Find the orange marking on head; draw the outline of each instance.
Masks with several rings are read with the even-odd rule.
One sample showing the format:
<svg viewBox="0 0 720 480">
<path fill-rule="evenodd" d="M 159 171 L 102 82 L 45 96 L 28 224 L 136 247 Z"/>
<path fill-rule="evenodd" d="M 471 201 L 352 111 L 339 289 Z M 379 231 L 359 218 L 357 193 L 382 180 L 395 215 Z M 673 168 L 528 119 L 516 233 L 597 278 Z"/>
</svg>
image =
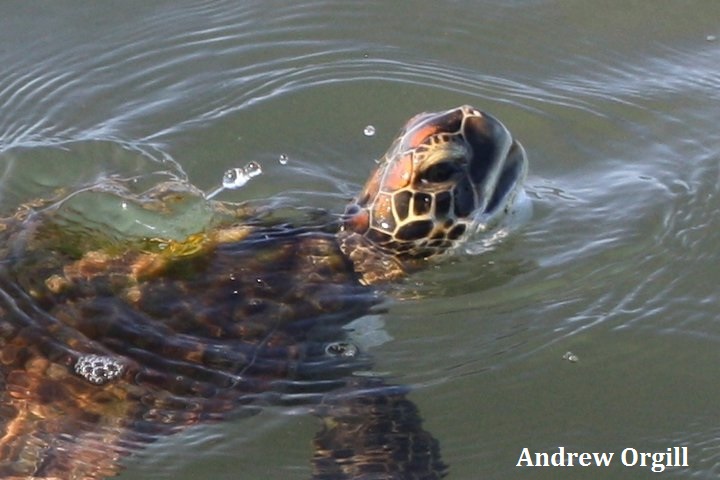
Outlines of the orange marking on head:
<svg viewBox="0 0 720 480">
<path fill-rule="evenodd" d="M 388 167 L 381 186 L 382 190 L 392 192 L 403 188 L 409 185 L 413 170 L 412 156 L 408 154 L 393 160 Z"/>
<path fill-rule="evenodd" d="M 421 144 L 424 140 L 433 135 L 437 133 L 440 129 L 439 125 L 430 124 L 424 126 L 413 132 L 411 134 L 406 144 L 407 148 L 414 148 Z"/>
<path fill-rule="evenodd" d="M 351 230 L 361 234 L 367 231 L 369 227 L 369 214 L 367 210 L 364 209 L 359 212 L 351 217 L 347 218 L 345 222 L 345 226 Z"/>
</svg>

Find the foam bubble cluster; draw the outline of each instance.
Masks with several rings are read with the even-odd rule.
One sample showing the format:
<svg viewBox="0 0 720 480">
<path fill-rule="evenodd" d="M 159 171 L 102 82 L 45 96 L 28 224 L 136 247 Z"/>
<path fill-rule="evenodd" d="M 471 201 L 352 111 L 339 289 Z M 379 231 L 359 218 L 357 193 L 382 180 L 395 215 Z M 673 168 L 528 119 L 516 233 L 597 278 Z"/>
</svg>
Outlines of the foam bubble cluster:
<svg viewBox="0 0 720 480">
<path fill-rule="evenodd" d="M 102 385 L 120 376 L 124 370 L 124 366 L 116 359 L 108 356 L 89 354 L 80 357 L 76 363 L 74 369 L 77 374 L 91 383 L 98 385 Z"/>
</svg>

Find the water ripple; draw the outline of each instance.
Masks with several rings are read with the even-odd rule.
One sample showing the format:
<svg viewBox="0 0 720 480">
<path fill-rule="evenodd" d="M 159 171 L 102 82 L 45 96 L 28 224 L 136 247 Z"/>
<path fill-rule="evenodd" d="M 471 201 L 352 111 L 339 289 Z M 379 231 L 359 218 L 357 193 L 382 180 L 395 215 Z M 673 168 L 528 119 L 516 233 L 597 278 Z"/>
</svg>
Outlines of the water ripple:
<svg viewBox="0 0 720 480">
<path fill-rule="evenodd" d="M 686 96 L 691 92 L 696 95 L 702 95 L 704 99 L 720 98 L 720 75 L 716 67 L 720 59 L 720 48 L 714 45 L 702 50 L 680 51 L 674 50 L 655 57 L 651 56 L 635 63 L 624 62 L 615 64 L 597 64 L 590 74 L 572 75 L 550 79 L 545 83 L 548 89 L 559 89 L 580 95 L 598 97 L 631 104 L 639 99 L 655 98 L 662 95 L 674 94 Z"/>
<path fill-rule="evenodd" d="M 200 4 L 195 6 L 145 17 L 138 24 L 104 31 L 96 42 L 61 51 L 49 47 L 37 53 L 31 64 L 16 59 L 5 65 L 6 74 L 0 81 L 0 101 L 7 113 L 0 122 L 0 150 L 43 143 L 54 144 L 81 139 L 102 139 L 117 138 L 149 144 L 160 142 L 164 136 L 200 125 L 261 102 L 305 89 L 338 83 L 379 81 L 446 91 L 474 97 L 505 101 L 522 108 L 538 108 L 543 103 L 575 108 L 596 114 L 591 105 L 570 95 L 464 67 L 448 68 L 447 64 L 378 44 L 350 41 L 343 39 L 303 38 L 304 32 L 313 30 L 318 17 L 309 7 L 285 9 L 281 15 L 270 17 L 256 6 L 229 8 L 216 4 Z M 119 103 L 112 92 L 134 92 L 131 98 Z M 208 90 L 208 85 L 218 85 L 222 88 Z M 84 109 L 88 104 L 93 106 L 92 113 Z"/>
<path fill-rule="evenodd" d="M 104 182 L 112 173 L 127 178 L 192 180 L 200 184 L 250 160 L 261 160 L 268 174 L 250 185 L 252 197 L 276 208 L 319 203 L 333 211 L 356 191 L 374 155 L 380 155 L 397 117 L 458 102 L 473 103 L 502 117 L 529 152 L 531 167 L 528 188 L 536 213 L 527 225 L 481 256 L 459 258 L 400 287 L 403 293 L 433 298 L 392 308 L 388 330 L 396 340 L 381 347 L 391 356 L 387 368 L 417 385 L 435 385 L 473 376 L 464 391 L 443 386 L 443 400 L 462 402 L 464 410 L 453 410 L 435 394 L 436 409 L 446 413 L 450 430 L 474 429 L 454 442 L 477 449 L 477 434 L 490 424 L 474 425 L 460 413 L 492 393 L 491 371 L 511 384 L 544 385 L 557 379 L 551 374 L 502 368 L 519 361 L 558 361 L 568 342 L 593 347 L 612 362 L 617 338 L 636 338 L 638 351 L 647 349 L 646 336 L 667 338 L 669 347 L 647 361 L 654 364 L 685 338 L 705 340 L 710 351 L 720 340 L 716 267 L 720 242 L 717 109 L 712 108 L 720 95 L 720 44 L 706 41 L 699 14 L 686 7 L 677 7 L 695 21 L 675 22 L 670 9 L 654 12 L 659 20 L 644 28 L 651 6 L 635 5 L 598 13 L 603 22 L 565 1 L 484 2 L 481 9 L 470 2 L 414 5 L 369 1 L 338 5 L 326 0 L 250 2 L 221 1 L 133 3 L 113 7 L 87 3 L 81 12 L 61 1 L 39 7 L 24 3 L 0 24 L 0 63 L 0 200 L 4 214 L 30 197 L 52 195 L 57 187 L 76 189 Z M 685 473 L 694 477 L 718 470 L 718 432 L 689 425 L 674 441 L 697 445 L 698 464 Z M 520 405 L 537 414 L 535 392 L 524 403 L 511 392 L 505 399 L 500 382 L 497 406 Z M 626 381 L 619 377 L 596 407 L 605 414 Z M 525 437 L 508 435 L 504 418 L 497 434 L 512 448 Z M 92 217 L 118 224 L 116 203 Z M 204 213 L 194 211 L 185 218 L 190 229 Z M 702 376 L 702 363 L 714 364 L 711 352 L 692 370 Z M 223 437 L 253 438 L 244 428 Z M 378 129 L 372 138 L 361 135 L 368 123 Z M 563 441 L 537 430 L 547 444 Z M 278 155 L 289 155 L 289 165 L 278 167 Z M 338 129 L 349 130 L 357 135 L 340 138 Z M 336 123 L 342 115 L 357 122 Z M 173 464 L 166 476 L 179 473 Z"/>
</svg>

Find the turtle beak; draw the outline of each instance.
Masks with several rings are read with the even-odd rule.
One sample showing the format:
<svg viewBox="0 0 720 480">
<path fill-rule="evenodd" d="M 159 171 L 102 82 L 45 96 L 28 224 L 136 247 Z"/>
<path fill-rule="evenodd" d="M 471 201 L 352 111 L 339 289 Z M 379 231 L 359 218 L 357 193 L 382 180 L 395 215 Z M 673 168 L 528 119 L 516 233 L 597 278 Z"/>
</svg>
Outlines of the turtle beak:
<svg viewBox="0 0 720 480">
<path fill-rule="evenodd" d="M 491 214 L 496 212 L 500 206 L 505 204 L 504 199 L 522 183 L 527 171 L 527 160 L 524 149 L 519 142 L 515 141 L 506 127 L 493 116 L 472 110 L 474 113 L 466 116 L 463 123 L 463 135 L 471 153 L 469 157 L 468 172 L 477 194 L 478 202 L 476 209 L 478 214 Z"/>
</svg>

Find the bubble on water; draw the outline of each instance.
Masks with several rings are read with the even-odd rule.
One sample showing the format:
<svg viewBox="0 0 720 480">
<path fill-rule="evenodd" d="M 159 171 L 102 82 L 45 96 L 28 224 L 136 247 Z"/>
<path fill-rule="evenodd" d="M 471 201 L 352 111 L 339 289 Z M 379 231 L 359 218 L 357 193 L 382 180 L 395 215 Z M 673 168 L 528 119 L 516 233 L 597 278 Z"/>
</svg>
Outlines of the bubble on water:
<svg viewBox="0 0 720 480">
<path fill-rule="evenodd" d="M 244 168 L 244 170 L 245 174 L 249 176 L 251 178 L 259 175 L 262 173 L 262 169 L 260 165 L 256 162 L 249 162 Z"/>
<path fill-rule="evenodd" d="M 333 357 L 350 358 L 354 357 L 358 355 L 359 351 L 357 346 L 349 342 L 332 342 L 326 346 L 325 350 L 326 354 Z"/>
<path fill-rule="evenodd" d="M 102 355 L 88 354 L 80 357 L 77 361 L 74 368 L 75 372 L 89 382 L 98 385 L 104 384 L 120 376 L 124 370 L 124 365 L 116 359 L 112 357 Z"/>
<path fill-rule="evenodd" d="M 227 170 L 224 175 L 222 184 L 225 189 L 235 189 L 243 187 L 250 179 L 261 174 L 262 172 L 261 166 L 256 162 L 250 162 L 241 168 L 235 168 Z"/>
<path fill-rule="evenodd" d="M 239 176 L 240 169 L 236 168 L 232 169 L 226 171 L 223 175 L 222 184 L 226 188 L 233 185 L 237 180 Z"/>
<path fill-rule="evenodd" d="M 287 165 L 288 161 L 289 160 L 287 155 L 285 154 L 281 154 L 279 157 L 279 163 L 282 165 Z"/>
<path fill-rule="evenodd" d="M 364 128 L 363 132 L 365 136 L 373 136 L 376 132 L 376 130 L 374 126 L 372 125 L 368 125 Z"/>
<path fill-rule="evenodd" d="M 233 168 L 226 171 L 223 175 L 222 182 L 222 186 L 217 188 L 205 197 L 209 199 L 226 189 L 238 189 L 244 186 L 252 178 L 261 174 L 262 172 L 262 168 L 258 163 L 253 161 L 240 168 Z"/>
<path fill-rule="evenodd" d="M 563 359 L 572 363 L 576 363 L 579 361 L 579 357 L 571 351 L 567 351 L 562 357 Z"/>
</svg>

